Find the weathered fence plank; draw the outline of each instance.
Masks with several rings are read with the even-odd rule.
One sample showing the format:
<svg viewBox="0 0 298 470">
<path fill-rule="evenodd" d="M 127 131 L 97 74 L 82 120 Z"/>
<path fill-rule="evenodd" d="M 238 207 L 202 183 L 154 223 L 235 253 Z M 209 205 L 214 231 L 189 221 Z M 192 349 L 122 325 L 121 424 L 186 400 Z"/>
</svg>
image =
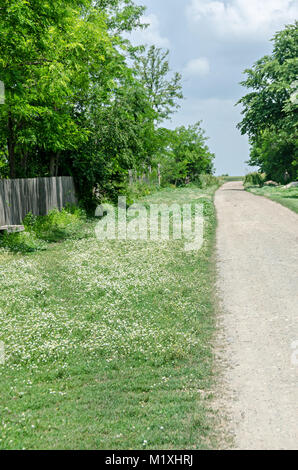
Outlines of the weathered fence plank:
<svg viewBox="0 0 298 470">
<path fill-rule="evenodd" d="M 72 177 L 50 177 L 48 178 L 14 179 L 15 180 L 0 180 L 0 226 L 11 225 L 17 225 L 21 224 L 25 216 L 30 212 L 35 215 L 45 215 L 51 210 L 55 208 L 60 210 L 68 204 L 77 204 L 74 182 Z"/>
<path fill-rule="evenodd" d="M 151 165 L 147 167 L 143 164 L 141 169 L 137 170 L 136 169 L 132 169 L 128 170 L 128 181 L 131 186 L 135 183 L 139 182 L 140 183 L 147 183 L 145 184 L 155 183 L 155 177 L 152 178 L 152 169 Z M 160 185 L 161 183 L 161 166 L 162 165 L 158 164 L 157 173 L 157 178 L 156 182 Z"/>
<path fill-rule="evenodd" d="M 160 187 L 161 185 L 161 164 L 158 164 L 158 183 Z"/>
</svg>

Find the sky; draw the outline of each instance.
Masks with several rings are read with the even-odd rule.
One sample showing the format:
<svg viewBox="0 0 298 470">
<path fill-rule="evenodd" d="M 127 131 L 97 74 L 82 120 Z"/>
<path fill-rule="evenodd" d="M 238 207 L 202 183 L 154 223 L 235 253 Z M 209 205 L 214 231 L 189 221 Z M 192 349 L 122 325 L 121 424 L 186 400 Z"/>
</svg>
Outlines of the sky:
<svg viewBox="0 0 298 470">
<path fill-rule="evenodd" d="M 131 35 L 131 39 L 134 44 L 147 44 L 169 49 L 171 70 L 182 73 L 183 81 L 184 98 L 180 109 L 166 125 L 171 128 L 183 125 L 187 126 L 202 120 L 202 126 L 209 138 L 208 144 L 211 150 L 216 155 L 215 162 L 216 174 L 242 175 L 251 170 L 246 163 L 249 157 L 248 137 L 241 135 L 236 126 L 241 120 L 241 107 L 234 104 L 248 91 L 238 83 L 245 78 L 244 70 L 251 67 L 256 60 L 272 52 L 272 43 L 270 39 L 287 24 L 292 23 L 298 18 L 298 1 L 285 0 L 137 0 L 134 2 L 148 7 L 143 19 L 150 26 L 145 30 L 134 31 Z"/>
</svg>

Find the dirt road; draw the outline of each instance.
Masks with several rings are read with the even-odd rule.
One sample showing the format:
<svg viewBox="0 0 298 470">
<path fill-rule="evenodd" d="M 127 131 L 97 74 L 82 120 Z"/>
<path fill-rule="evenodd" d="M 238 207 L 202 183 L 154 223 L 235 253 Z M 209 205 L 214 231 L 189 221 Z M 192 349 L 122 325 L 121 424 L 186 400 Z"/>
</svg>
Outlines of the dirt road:
<svg viewBox="0 0 298 470">
<path fill-rule="evenodd" d="M 223 372 L 221 408 L 228 414 L 227 425 L 234 436 L 234 443 L 230 446 L 237 449 L 298 449 L 298 215 L 271 201 L 243 191 L 242 182 L 226 183 L 217 193 L 215 200 L 218 217 L 217 250 L 218 260 L 218 289 L 222 304 L 222 311 L 219 321 L 218 354 Z"/>
</svg>

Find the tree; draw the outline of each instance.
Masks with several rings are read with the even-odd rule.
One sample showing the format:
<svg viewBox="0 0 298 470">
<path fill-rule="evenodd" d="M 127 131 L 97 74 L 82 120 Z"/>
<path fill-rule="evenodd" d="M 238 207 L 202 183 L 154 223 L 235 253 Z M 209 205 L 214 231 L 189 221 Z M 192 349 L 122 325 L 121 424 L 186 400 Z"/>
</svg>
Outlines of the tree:
<svg viewBox="0 0 298 470">
<path fill-rule="evenodd" d="M 256 62 L 251 69 L 246 70 L 247 79 L 241 83 L 245 87 L 253 90 L 242 98 L 239 102 L 243 107 L 242 113 L 244 117 L 242 121 L 238 126 L 242 134 L 248 134 L 252 148 L 250 164 L 259 166 L 262 171 L 267 171 L 269 177 L 281 181 L 282 176 L 287 170 L 294 179 L 298 176 L 297 155 L 297 103 L 290 98 L 293 92 L 292 86 L 298 76 L 298 23 L 296 22 L 274 36 L 274 46 L 272 55 L 264 57 Z"/>
<path fill-rule="evenodd" d="M 170 71 L 168 59 L 169 54 L 168 50 L 164 51 L 156 46 L 151 46 L 146 55 L 138 55 L 135 64 L 135 68 L 137 76 L 146 88 L 152 106 L 158 115 L 158 120 L 161 121 L 170 117 L 171 114 L 179 108 L 178 100 L 183 99 L 181 80 L 181 75 L 176 72 L 172 78 L 168 78 Z"/>
<path fill-rule="evenodd" d="M 137 28 L 142 27 L 146 27 L 141 23 L 141 18 L 146 8 L 143 6 L 137 5 L 131 0 L 95 0 L 93 4 L 95 8 L 99 11 L 104 11 L 108 30 L 115 36 L 121 37 L 121 33 L 125 32 L 129 32 Z M 126 43 L 128 41 L 123 41 Z"/>
<path fill-rule="evenodd" d="M 166 181 L 176 184 L 184 183 L 187 178 L 190 181 L 197 181 L 202 173 L 212 174 L 213 170 L 213 164 L 214 154 L 211 153 L 206 143 L 208 139 L 205 134 L 205 132 L 201 127 L 201 121 L 195 124 L 187 127 L 182 126 L 177 128 L 173 131 L 169 131 L 169 141 L 162 161 L 163 171 Z"/>
<path fill-rule="evenodd" d="M 252 143 L 250 155 L 250 164 L 260 168 L 261 172 L 266 174 L 267 178 L 282 183 L 288 182 L 288 176 L 291 179 L 295 179 L 297 174 L 297 166 L 298 158 L 297 147 L 293 143 L 286 132 L 279 130 L 277 131 L 265 129 L 261 134 L 261 136 Z"/>
<path fill-rule="evenodd" d="M 98 187 L 102 197 L 113 198 L 124 189 L 128 168 L 140 169 L 144 165 L 153 165 L 162 160 L 177 167 L 175 181 L 179 182 L 189 176 L 195 178 L 202 171 L 211 171 L 213 157 L 205 144 L 205 138 L 199 124 L 186 129 L 181 128 L 175 132 L 157 126 L 179 108 L 178 100 L 182 98 L 181 78 L 179 74 L 170 75 L 168 59 L 169 53 L 153 46 L 144 54 L 144 46 L 133 47 L 123 33 L 142 26 L 144 7 L 134 4 L 133 0 L 56 0 L 53 5 L 41 0 L 3 0 L 0 9 L 1 46 L 0 67 L 0 78 L 5 84 L 6 89 L 5 104 L 0 106 L 0 177 L 31 177 L 55 175 L 74 175 L 83 203 L 91 207 L 93 188 Z M 135 59 L 135 66 L 129 66 L 131 57 Z"/>
<path fill-rule="evenodd" d="M 155 136 L 154 120 L 156 116 L 148 100 L 144 89 L 128 75 L 127 81 L 114 90 L 113 98 L 104 106 L 93 106 L 86 115 L 84 125 L 90 130 L 88 140 L 77 152 L 70 154 L 70 158 L 73 162 L 75 175 L 84 175 L 84 178 L 77 178 L 87 200 L 93 187 L 99 184 L 102 195 L 111 199 L 117 196 L 127 178 L 128 169 L 139 168 L 142 164 L 148 161 L 152 146 L 151 138 Z"/>
<path fill-rule="evenodd" d="M 132 96 L 128 89 L 133 74 L 126 65 L 126 55 L 129 43 L 121 37 L 121 33 L 139 26 L 144 8 L 136 5 L 130 0 L 77 0 L 57 1 L 52 9 L 40 1 L 31 3 L 21 0 L 6 1 L 1 9 L 0 26 L 4 32 L 1 38 L 0 79 L 6 83 L 6 104 L 0 108 L 0 131 L 1 169 L 8 160 L 11 177 L 56 175 L 60 170 L 65 174 L 73 174 L 77 157 L 92 142 L 101 142 L 101 152 L 107 151 L 107 135 L 111 138 L 110 145 L 116 141 L 113 127 L 121 113 L 123 121 L 122 132 L 117 134 L 118 140 L 113 152 L 119 156 L 119 163 L 123 161 L 123 142 L 131 139 L 130 119 L 126 123 L 128 95 Z M 122 110 L 119 102 L 121 93 L 127 97 Z M 130 152 L 137 147 L 133 138 Z M 107 132 L 107 121 L 111 126 Z M 111 119 L 106 121 L 107 113 Z M 119 116 L 116 121 L 117 108 Z"/>
<path fill-rule="evenodd" d="M 57 159 L 62 150 L 75 149 L 86 137 L 86 132 L 75 117 L 80 99 L 86 98 L 93 75 L 100 75 L 104 61 L 111 44 L 107 33 L 103 14 L 93 9 L 91 0 L 76 0 L 58 1 L 51 5 L 43 1 L 28 2 L 24 0 L 5 1 L 1 9 L 0 27 L 3 32 L 1 43 L 0 78 L 5 83 L 6 97 L 5 104 L 0 109 L 2 149 L 7 146 L 10 177 L 26 175 L 28 167 L 35 172 L 39 166 L 43 173 L 46 166 L 53 171 L 53 158 Z"/>
</svg>

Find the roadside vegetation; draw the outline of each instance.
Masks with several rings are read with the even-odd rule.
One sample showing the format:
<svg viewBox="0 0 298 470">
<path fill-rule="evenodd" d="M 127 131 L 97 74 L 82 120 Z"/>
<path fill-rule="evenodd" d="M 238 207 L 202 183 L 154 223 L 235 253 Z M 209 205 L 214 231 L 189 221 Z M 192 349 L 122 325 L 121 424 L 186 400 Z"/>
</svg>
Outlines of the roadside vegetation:
<svg viewBox="0 0 298 470">
<path fill-rule="evenodd" d="M 214 156 L 207 146 L 207 138 L 198 117 L 196 123 L 171 130 L 162 125 L 179 109 L 183 96 L 181 75 L 170 70 L 169 51 L 144 44 L 132 45 L 128 39 L 132 31 L 147 28 L 143 21 L 145 8 L 129 0 L 57 0 L 49 7 L 48 3 L 38 0 L 32 3 L 16 0 L 3 0 L 0 14 L 1 43 L 0 80 L 5 84 L 5 101 L 0 107 L 0 178 L 29 178 L 51 176 L 74 176 L 81 206 L 92 213 L 97 203 L 106 200 L 117 200 L 118 195 L 127 193 L 128 170 L 132 170 L 140 176 L 150 168 L 154 175 L 161 164 L 163 184 L 180 184 L 197 179 L 203 173 L 212 173 Z"/>
<path fill-rule="evenodd" d="M 9 250 L 13 252 L 28 253 L 46 250 L 50 242 L 60 242 L 66 239 L 78 239 L 90 236 L 90 232 L 86 223 L 86 217 L 85 212 L 78 208 L 74 207 L 68 207 L 59 212 L 57 209 L 50 211 L 48 215 L 44 216 L 35 216 L 30 213 L 26 216 L 23 222 L 25 231 L 16 233 L 5 233 L 0 236 L 0 249 Z"/>
<path fill-rule="evenodd" d="M 146 26 L 143 22 L 145 8 L 129 0 L 58 0 L 54 2 L 3 0 L 0 17 L 1 41 L 0 80 L 5 84 L 5 101 L 0 107 L 0 178 L 29 178 L 68 175 L 75 179 L 80 207 L 52 211 L 46 216 L 27 215 L 24 221 L 25 232 L 0 235 L 0 340 L 5 346 L 5 363 L 0 365 L 0 449 L 204 449 L 217 447 L 212 402 L 213 369 L 212 340 L 215 327 L 214 309 L 215 276 L 214 247 L 216 219 L 213 201 L 214 192 L 222 182 L 243 179 L 236 177 L 215 178 L 212 153 L 201 121 L 172 130 L 163 126 L 179 108 L 183 96 L 181 75 L 170 70 L 169 51 L 146 45 L 132 45 L 128 39 L 130 33 Z M 252 91 L 242 99 L 243 120 L 239 125 L 241 132 L 249 135 L 251 146 L 251 163 L 261 170 L 245 182 L 250 191 L 263 194 L 296 210 L 297 189 L 264 188 L 261 172 L 280 183 L 287 178 L 297 180 L 296 121 L 297 102 L 291 99 L 292 84 L 296 77 L 297 27 L 297 22 L 275 36 L 273 54 L 260 60 L 248 71 L 244 85 Z M 126 195 L 128 207 L 138 201 L 170 204 L 201 203 L 204 207 L 205 228 L 203 249 L 186 253 L 183 240 L 159 241 L 98 241 L 95 236 L 96 220 L 93 216 L 96 206 L 103 202 L 115 203 L 119 195 Z"/>
<path fill-rule="evenodd" d="M 58 0 L 50 5 L 40 0 L 28 3 L 17 0 L 4 0 L 0 18 L 2 35 L 0 67 L 0 80 L 5 84 L 5 101 L 0 107 L 0 178 L 29 178 L 68 175 L 74 177 L 81 209 L 68 208 L 39 217 L 28 214 L 24 221 L 25 232 L 0 235 L 0 339 L 5 345 L 5 363 L 0 366 L 1 424 L 0 449 L 150 449 L 206 448 L 212 445 L 214 436 L 211 412 L 212 358 L 211 340 L 214 329 L 214 272 L 213 245 L 216 220 L 212 198 L 220 182 L 213 176 L 213 154 L 208 147 L 201 121 L 172 130 L 163 125 L 179 108 L 182 97 L 182 76 L 170 70 L 169 51 L 146 45 L 133 46 L 128 39 L 130 32 L 147 26 L 142 23 L 144 8 L 129 0 Z M 204 203 L 205 227 L 205 244 L 199 252 L 184 252 L 185 240 L 165 242 L 99 242 L 95 236 L 94 209 L 101 202 L 115 203 L 119 195 L 126 195 L 128 206 L 137 201 L 175 203 Z M 134 181 L 129 183 L 129 169 L 133 171 Z"/>
<path fill-rule="evenodd" d="M 264 196 L 272 200 L 281 204 L 297 213 L 298 213 L 298 187 L 286 188 L 282 186 L 278 187 L 265 186 L 261 187 L 255 186 L 247 186 L 247 190 L 257 195 Z"/>
<path fill-rule="evenodd" d="M 267 197 L 279 203 L 296 212 L 298 211 L 298 187 L 286 187 L 289 183 L 298 181 L 297 125 L 298 87 L 297 77 L 298 31 L 298 21 L 287 26 L 280 32 L 276 33 L 273 39 L 273 53 L 262 58 L 255 63 L 252 68 L 245 70 L 247 78 L 241 84 L 250 91 L 239 102 L 242 106 L 243 119 L 238 126 L 242 134 L 248 134 L 251 147 L 249 164 L 260 169 L 245 176 L 244 182 L 246 189 L 255 194 Z"/>
<path fill-rule="evenodd" d="M 248 89 L 248 93 L 238 102 L 242 107 L 243 118 L 238 126 L 242 134 L 248 134 L 251 147 L 249 164 L 258 168 L 260 173 L 265 173 L 268 180 L 272 180 L 277 183 L 284 184 L 298 179 L 298 163 L 297 140 L 298 123 L 297 118 L 298 96 L 297 66 L 298 46 L 298 21 L 286 26 L 283 30 L 276 33 L 273 39 L 273 53 L 261 58 L 249 69 L 245 70 L 246 78 L 241 84 Z"/>
<path fill-rule="evenodd" d="M 95 220 L 84 219 L 84 231 L 90 235 L 80 239 L 72 236 L 50 244 L 48 221 L 70 219 L 70 214 L 52 214 L 44 221 L 27 220 L 30 232 L 47 245 L 47 250 L 16 254 L 4 248 L 0 249 L 0 316 L 1 320 L 0 339 L 5 345 L 6 363 L 0 366 L 1 422 L 0 448 L 5 449 L 200 449 L 215 446 L 213 415 L 211 411 L 212 387 L 212 337 L 214 330 L 214 285 L 215 273 L 213 250 L 216 221 L 212 198 L 217 185 L 199 188 L 192 185 L 184 188 L 165 188 L 141 199 L 147 203 L 180 203 L 199 202 L 204 204 L 205 226 L 205 240 L 203 248 L 196 252 L 184 252 L 184 240 L 164 242 L 130 241 L 126 242 L 108 241 L 100 242 L 94 237 Z"/>
<path fill-rule="evenodd" d="M 267 179 L 266 174 L 258 172 L 253 172 L 246 175 L 245 176 L 244 181 L 244 185 L 247 187 L 252 186 L 256 186 L 263 187 L 266 182 Z"/>
<path fill-rule="evenodd" d="M 284 185 L 277 184 L 276 182 L 269 180 L 266 174 L 258 172 L 253 172 L 246 175 L 244 179 L 244 186 L 246 190 L 254 194 L 266 197 L 285 206 L 293 211 L 298 212 L 298 186 Z"/>
<path fill-rule="evenodd" d="M 232 176 L 224 175 L 220 177 L 224 182 L 243 181 L 244 179 L 244 177 L 242 176 Z"/>
</svg>

